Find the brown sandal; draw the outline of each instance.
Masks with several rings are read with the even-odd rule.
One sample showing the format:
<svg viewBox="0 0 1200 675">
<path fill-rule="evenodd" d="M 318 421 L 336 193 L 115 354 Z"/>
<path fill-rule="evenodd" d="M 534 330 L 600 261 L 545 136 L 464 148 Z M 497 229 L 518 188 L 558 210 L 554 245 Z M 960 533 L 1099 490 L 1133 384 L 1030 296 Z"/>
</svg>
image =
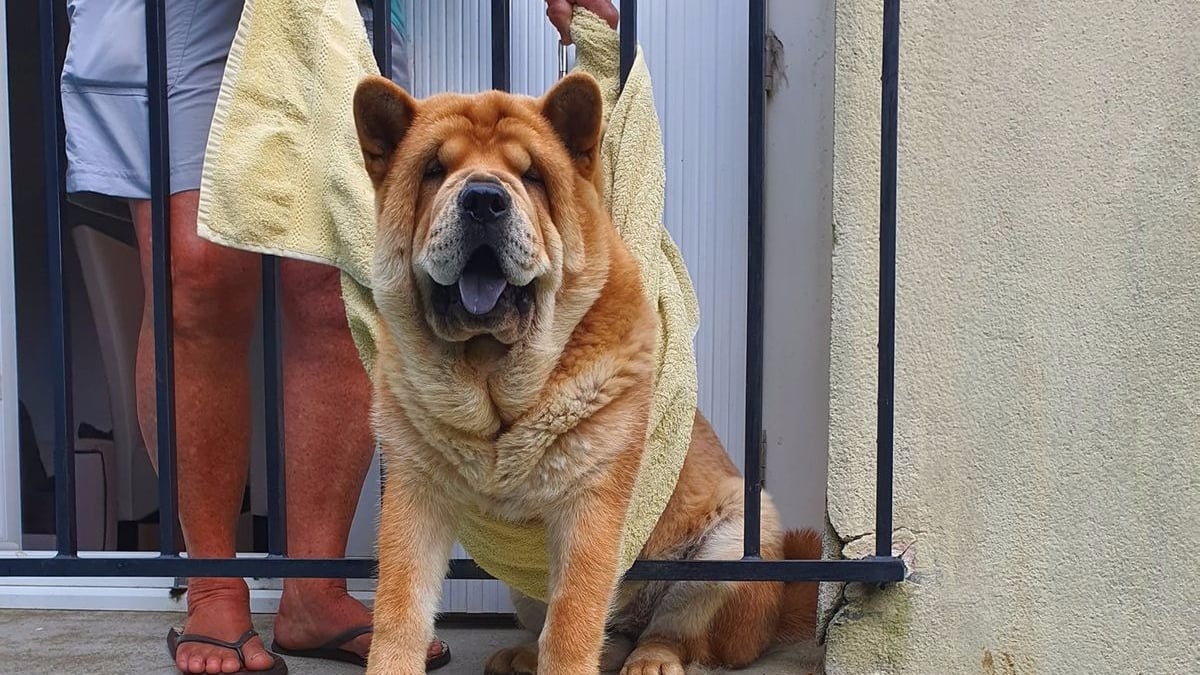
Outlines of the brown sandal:
<svg viewBox="0 0 1200 675">
<path fill-rule="evenodd" d="M 273 666 L 266 670 L 252 671 L 245 668 L 245 659 L 242 649 L 249 640 L 259 635 L 253 628 L 245 632 L 237 641 L 228 642 L 207 636 L 195 634 L 179 633 L 173 626 L 169 631 L 167 637 L 167 644 L 169 653 L 172 659 L 175 660 L 178 645 L 188 642 L 206 644 L 224 648 L 234 651 L 243 667 L 234 674 L 267 675 L 287 675 L 289 669 L 283 659 L 276 655 L 269 652 L 273 659 Z"/>
<path fill-rule="evenodd" d="M 317 648 L 305 649 L 291 649 L 281 646 L 276 639 L 272 642 L 271 650 L 280 654 L 305 658 L 323 659 L 354 664 L 365 667 L 368 660 L 356 653 L 341 647 L 347 643 L 362 635 L 372 631 L 372 627 L 368 625 L 350 629 L 336 636 Z M 446 665 L 451 661 L 451 657 L 449 645 L 443 641 L 439 641 L 442 648 L 441 653 L 437 656 L 426 660 L 426 672 L 438 669 Z"/>
</svg>

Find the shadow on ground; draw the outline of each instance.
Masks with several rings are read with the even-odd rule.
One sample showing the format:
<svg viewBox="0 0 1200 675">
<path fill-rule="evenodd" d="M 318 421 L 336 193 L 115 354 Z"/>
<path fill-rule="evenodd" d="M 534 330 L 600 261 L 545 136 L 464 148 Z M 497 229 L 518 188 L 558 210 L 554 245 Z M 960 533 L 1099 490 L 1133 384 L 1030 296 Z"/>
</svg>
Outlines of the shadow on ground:
<svg viewBox="0 0 1200 675">
<path fill-rule="evenodd" d="M 147 612 L 1 610 L 0 619 L 0 671 L 17 675 L 74 675 L 79 674 L 174 675 L 178 673 L 166 651 L 165 637 L 169 626 L 182 624 L 183 614 Z M 438 635 L 450 644 L 454 657 L 452 663 L 436 672 L 440 675 L 482 675 L 484 661 L 496 650 L 527 639 L 528 634 L 517 629 L 445 626 L 438 629 Z M 801 675 L 813 671 L 815 651 L 788 649 L 769 654 L 760 663 L 735 673 L 739 675 Z M 361 675 L 364 669 L 346 664 L 288 657 L 289 672 L 294 675 Z M 270 644 L 271 615 L 254 615 L 255 626 Z M 719 670 L 707 675 L 719 675 Z"/>
</svg>

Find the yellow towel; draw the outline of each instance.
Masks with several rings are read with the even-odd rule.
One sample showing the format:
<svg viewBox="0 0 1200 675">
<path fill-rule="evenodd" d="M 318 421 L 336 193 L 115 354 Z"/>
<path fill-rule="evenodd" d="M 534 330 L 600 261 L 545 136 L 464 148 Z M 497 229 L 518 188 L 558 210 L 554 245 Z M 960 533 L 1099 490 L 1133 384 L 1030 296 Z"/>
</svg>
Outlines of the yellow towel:
<svg viewBox="0 0 1200 675">
<path fill-rule="evenodd" d="M 201 180 L 198 213 L 198 236 L 234 248 L 333 265 L 342 271 L 342 291 L 352 334 L 368 373 L 374 369 L 376 311 L 369 290 L 371 260 L 374 247 L 374 192 L 363 164 L 352 115 L 353 94 L 360 78 L 379 74 L 355 0 L 246 0 L 228 59 L 208 139 Z"/>
<path fill-rule="evenodd" d="M 247 0 L 227 66 L 208 143 L 201 186 L 198 232 L 206 239 L 240 249 L 326 263 L 340 268 L 348 319 L 365 368 L 372 375 L 377 318 L 369 287 L 374 234 L 373 192 L 362 163 L 352 120 L 352 92 L 362 77 L 377 72 L 354 0 Z M 679 252 L 663 225 L 665 175 L 662 145 L 649 74 L 640 50 L 623 92 L 618 96 L 619 36 L 594 14 L 577 8 L 571 28 L 577 51 L 578 68 L 596 77 L 604 94 L 607 125 L 601 151 L 608 188 L 606 199 L 615 223 L 641 267 L 647 296 L 660 312 L 658 367 L 647 451 L 636 482 L 622 544 L 622 569 L 628 569 L 655 526 L 672 492 L 689 442 L 698 391 L 693 342 L 699 319 L 695 293 Z M 530 597 L 546 600 L 548 579 L 544 528 L 537 523 L 509 523 L 474 512 L 464 515 L 457 534 L 464 547 L 483 569 Z"/>
</svg>

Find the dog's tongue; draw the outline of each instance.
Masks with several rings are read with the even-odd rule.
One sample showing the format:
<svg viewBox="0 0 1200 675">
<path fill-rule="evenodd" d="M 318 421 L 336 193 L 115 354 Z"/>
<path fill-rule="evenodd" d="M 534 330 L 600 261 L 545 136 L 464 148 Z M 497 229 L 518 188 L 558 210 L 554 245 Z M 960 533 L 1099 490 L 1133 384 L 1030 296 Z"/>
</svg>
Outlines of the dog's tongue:
<svg viewBox="0 0 1200 675">
<path fill-rule="evenodd" d="M 461 300 L 465 309 L 473 315 L 482 315 L 491 311 L 496 305 L 500 296 L 507 286 L 507 281 L 502 277 L 476 272 L 464 272 L 458 282 Z"/>
</svg>

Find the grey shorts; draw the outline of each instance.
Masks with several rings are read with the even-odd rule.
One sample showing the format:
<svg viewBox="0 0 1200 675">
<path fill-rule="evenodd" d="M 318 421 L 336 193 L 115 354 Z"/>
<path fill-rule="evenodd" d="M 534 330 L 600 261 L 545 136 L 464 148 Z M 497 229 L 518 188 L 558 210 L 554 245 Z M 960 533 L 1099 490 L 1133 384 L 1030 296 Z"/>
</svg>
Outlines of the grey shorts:
<svg viewBox="0 0 1200 675">
<path fill-rule="evenodd" d="M 148 199 L 150 193 L 148 96 L 146 91 L 145 0 L 67 0 L 70 35 L 61 82 L 62 108 L 66 131 L 66 188 L 69 193 L 88 192 L 120 198 Z M 244 0 L 166 0 L 166 41 L 171 193 L 199 189 L 204 152 L 227 57 L 240 19 Z M 405 87 L 411 86 L 405 36 L 392 26 L 392 79 Z M 370 0 L 357 0 L 370 39 L 372 11 Z"/>
</svg>

